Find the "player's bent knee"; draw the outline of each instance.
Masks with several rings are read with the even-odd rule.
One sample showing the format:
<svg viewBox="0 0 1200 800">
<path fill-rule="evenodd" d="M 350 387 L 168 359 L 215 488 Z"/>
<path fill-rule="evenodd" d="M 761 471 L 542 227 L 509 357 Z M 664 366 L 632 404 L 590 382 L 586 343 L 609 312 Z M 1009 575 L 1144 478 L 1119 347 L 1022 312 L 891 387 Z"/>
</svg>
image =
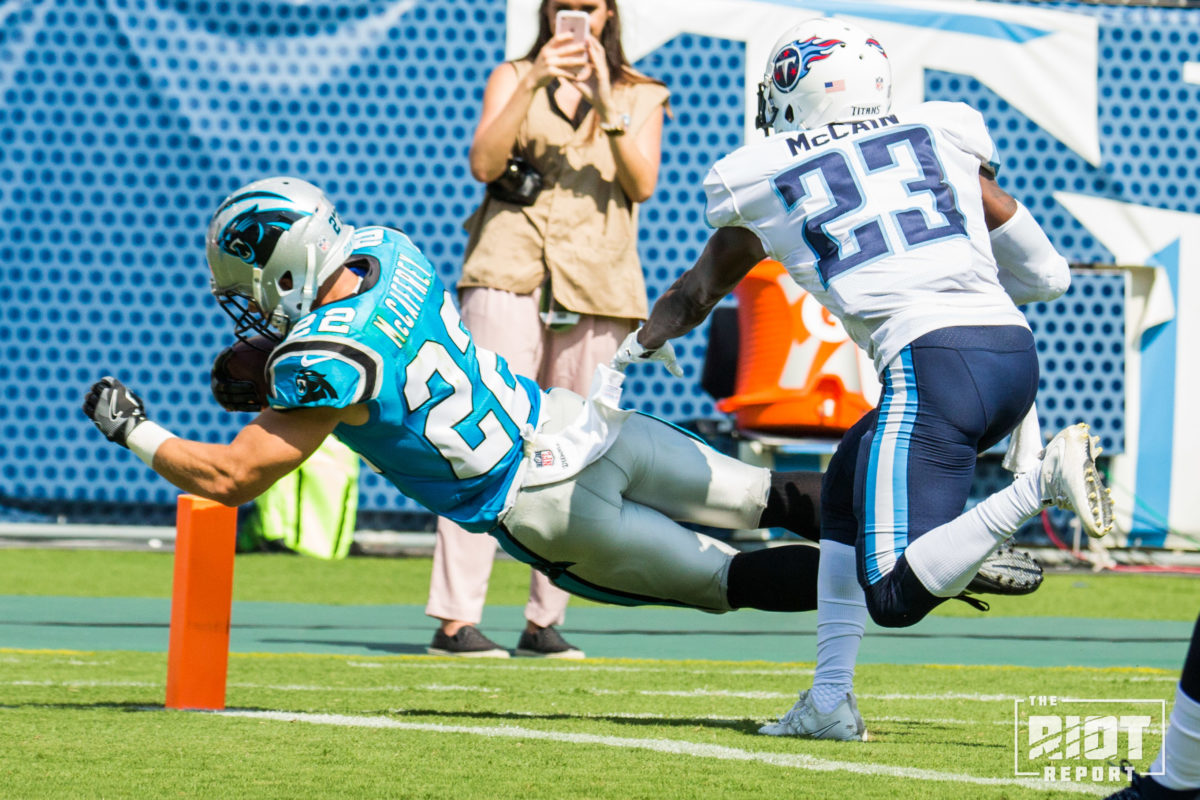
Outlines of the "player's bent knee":
<svg viewBox="0 0 1200 800">
<path fill-rule="evenodd" d="M 896 628 L 906 627 L 916 624 L 945 599 L 931 594 L 919 581 L 902 558 L 891 573 L 865 588 L 866 605 L 872 620 L 881 627 Z"/>
<path fill-rule="evenodd" d="M 885 598 L 879 598 L 874 592 L 868 591 L 866 595 L 868 611 L 873 622 L 881 627 L 894 628 L 908 627 L 919 621 L 925 614 L 914 615 L 911 610 L 893 599 Z"/>
</svg>

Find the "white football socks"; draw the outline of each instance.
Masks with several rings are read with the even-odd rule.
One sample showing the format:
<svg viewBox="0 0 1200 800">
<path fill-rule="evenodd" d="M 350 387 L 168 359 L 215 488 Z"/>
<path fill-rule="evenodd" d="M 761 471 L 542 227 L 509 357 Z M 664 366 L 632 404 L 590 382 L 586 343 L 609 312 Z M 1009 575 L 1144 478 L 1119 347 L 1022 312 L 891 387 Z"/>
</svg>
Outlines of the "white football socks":
<svg viewBox="0 0 1200 800">
<path fill-rule="evenodd" d="M 1181 687 L 1177 687 L 1175 704 L 1170 716 L 1168 727 L 1163 739 L 1163 746 L 1148 772 L 1164 774 L 1153 776 L 1154 781 L 1169 789 L 1175 790 L 1200 789 L 1200 703 L 1188 696 Z"/>
<path fill-rule="evenodd" d="M 857 579 L 855 547 L 828 540 L 822 540 L 817 583 L 817 661 L 809 700 L 819 712 L 828 713 L 838 706 L 852 690 L 856 659 L 867 616 L 865 597 Z"/>
<path fill-rule="evenodd" d="M 985 499 L 958 517 L 924 533 L 906 548 L 905 557 L 916 576 L 931 594 L 940 597 L 954 597 L 961 593 L 975 576 L 984 560 L 1001 544 L 1009 538 L 1030 518 L 1042 509 L 1039 464 L 1037 468 L 1016 478 L 1011 485 Z"/>
</svg>

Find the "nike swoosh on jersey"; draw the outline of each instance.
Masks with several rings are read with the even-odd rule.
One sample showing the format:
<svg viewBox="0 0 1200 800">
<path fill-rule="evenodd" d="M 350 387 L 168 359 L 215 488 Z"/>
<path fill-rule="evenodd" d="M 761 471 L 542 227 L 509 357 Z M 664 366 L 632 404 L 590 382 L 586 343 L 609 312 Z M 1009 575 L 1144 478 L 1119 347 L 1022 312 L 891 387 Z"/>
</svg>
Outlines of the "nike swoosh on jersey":
<svg viewBox="0 0 1200 800">
<path fill-rule="evenodd" d="M 331 356 L 312 356 L 307 354 L 301 355 L 300 362 L 301 366 L 306 367 L 328 360 L 330 360 Z"/>
</svg>

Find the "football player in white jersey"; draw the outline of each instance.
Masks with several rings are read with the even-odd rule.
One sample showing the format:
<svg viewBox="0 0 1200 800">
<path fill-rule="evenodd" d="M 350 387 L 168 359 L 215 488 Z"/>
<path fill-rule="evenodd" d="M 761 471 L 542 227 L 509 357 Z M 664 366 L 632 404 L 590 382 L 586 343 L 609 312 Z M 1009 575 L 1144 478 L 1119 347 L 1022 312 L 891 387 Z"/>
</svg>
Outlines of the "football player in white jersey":
<svg viewBox="0 0 1200 800">
<path fill-rule="evenodd" d="M 978 454 L 1003 439 L 1029 413 L 1039 381 L 1034 339 L 1017 304 L 1056 298 L 1069 287 L 1069 268 L 1027 210 L 997 186 L 995 149 L 980 113 L 962 103 L 932 102 L 893 112 L 889 61 L 880 42 L 853 26 L 828 18 L 805 21 L 786 32 L 771 51 L 759 93 L 758 126 L 768 134 L 716 162 L 705 180 L 708 222 L 716 229 L 695 265 L 659 298 L 644 326 L 626 339 L 613 365 L 649 360 L 675 364 L 669 340 L 690 330 L 764 257 L 776 259 L 843 324 L 851 338 L 873 358 L 883 386 L 879 404 L 845 434 L 825 474 L 822 488 L 817 670 L 813 687 L 778 724 L 765 726 L 763 734 L 862 739 L 865 734 L 852 694 L 853 667 L 867 611 L 880 626 L 912 626 L 945 599 L 959 596 L 985 560 L 1028 519 L 1052 503 L 1077 512 L 1088 535 L 1102 536 L 1112 527 L 1112 504 L 1095 467 L 1096 441 L 1082 424 L 1065 429 L 1052 439 L 1039 463 L 1008 487 L 963 513 Z"/>
</svg>

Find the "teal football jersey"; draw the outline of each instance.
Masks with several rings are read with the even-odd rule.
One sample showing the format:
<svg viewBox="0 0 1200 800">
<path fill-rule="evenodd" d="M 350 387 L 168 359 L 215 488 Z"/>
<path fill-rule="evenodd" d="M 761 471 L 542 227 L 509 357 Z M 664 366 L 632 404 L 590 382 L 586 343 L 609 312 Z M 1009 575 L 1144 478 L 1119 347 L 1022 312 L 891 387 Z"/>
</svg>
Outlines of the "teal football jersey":
<svg viewBox="0 0 1200 800">
<path fill-rule="evenodd" d="M 360 426 L 338 424 L 333 433 L 407 496 L 474 532 L 490 531 L 503 508 L 523 458 L 521 427 L 537 425 L 542 393 L 533 380 L 512 374 L 502 357 L 476 347 L 429 261 L 403 233 L 383 226 L 356 230 L 352 264 L 365 266 L 362 285 L 354 296 L 322 306 L 298 322 L 269 358 L 270 406 L 278 410 L 325 406 L 367 405 L 370 421 Z"/>
</svg>

